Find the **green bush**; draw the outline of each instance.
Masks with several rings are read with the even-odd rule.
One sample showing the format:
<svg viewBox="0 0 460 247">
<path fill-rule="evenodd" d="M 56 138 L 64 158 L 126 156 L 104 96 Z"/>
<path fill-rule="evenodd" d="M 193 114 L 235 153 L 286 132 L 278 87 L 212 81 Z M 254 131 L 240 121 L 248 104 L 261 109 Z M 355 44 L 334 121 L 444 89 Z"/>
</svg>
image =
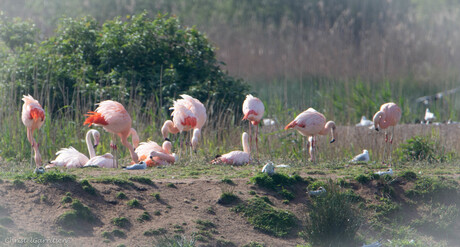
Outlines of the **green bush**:
<svg viewBox="0 0 460 247">
<path fill-rule="evenodd" d="M 133 200 L 129 200 L 127 203 L 128 206 L 132 208 L 139 207 L 141 207 L 141 205 L 137 199 L 131 199 Z"/>
<path fill-rule="evenodd" d="M 116 217 L 111 220 L 112 224 L 119 227 L 126 227 L 130 224 L 129 220 L 125 217 Z"/>
<path fill-rule="evenodd" d="M 410 171 L 407 171 L 403 172 L 400 176 L 406 179 L 407 180 L 412 181 L 417 179 L 417 176 L 415 172 Z"/>
<path fill-rule="evenodd" d="M 372 179 L 368 178 L 370 177 L 363 174 L 361 174 L 357 176 L 356 175 L 355 180 L 362 184 L 365 184 L 367 183 Z"/>
<path fill-rule="evenodd" d="M 81 224 L 84 223 L 91 223 L 95 222 L 96 218 L 87 206 L 83 205 L 78 199 L 74 199 L 72 202 L 71 206 L 72 210 L 64 212 L 63 214 L 58 217 L 56 222 L 57 224 L 58 225 L 68 229 L 76 229 L 80 228 Z"/>
<path fill-rule="evenodd" d="M 352 202 L 347 194 L 340 192 L 336 186 L 331 183 L 326 189 L 328 193 L 324 196 L 314 198 L 310 207 L 308 218 L 308 222 L 305 230 L 302 235 L 314 246 L 346 246 L 354 242 L 356 233 L 361 224 L 362 220 L 359 214 L 352 206 Z"/>
<path fill-rule="evenodd" d="M 211 106 L 217 108 L 239 107 L 248 91 L 249 87 L 240 80 L 234 79 L 220 69 L 220 63 L 216 58 L 215 49 L 205 36 L 194 27 L 183 27 L 177 18 L 159 14 L 153 19 L 145 12 L 124 18 L 119 17 L 107 21 L 101 26 L 93 17 L 73 18 L 64 18 L 59 21 L 54 35 L 40 43 L 34 42 L 38 32 L 33 23 L 9 18 L 2 14 L 0 20 L 0 38 L 13 52 L 0 55 L 7 58 L 1 64 L 6 75 L 2 78 L 15 78 L 15 84 L 5 83 L 5 85 L 16 85 L 14 90 L 19 96 L 33 91 L 34 86 L 49 93 L 50 101 L 46 106 L 50 112 L 55 112 L 67 105 L 74 109 L 82 103 L 88 104 L 82 108 L 92 108 L 95 100 L 111 98 L 120 101 L 128 101 L 135 93 L 143 105 L 155 99 L 159 105 L 166 105 L 182 93 L 190 94 L 203 102 L 212 102 Z M 65 88 L 65 94 L 61 89 Z"/>
<path fill-rule="evenodd" d="M 256 228 L 273 235 L 279 237 L 285 236 L 290 232 L 292 228 L 295 228 L 297 224 L 297 220 L 293 213 L 288 211 L 275 208 L 270 205 L 261 198 L 257 197 L 250 199 L 246 202 L 240 204 L 233 208 L 232 210 L 238 213 L 242 213 L 244 217 L 246 217 L 250 224 L 251 224 Z"/>
<path fill-rule="evenodd" d="M 436 153 L 437 149 L 435 143 L 427 137 L 419 136 L 415 136 L 405 141 L 406 142 L 400 145 L 400 146 L 396 151 L 400 160 L 404 162 L 419 161 L 425 161 L 432 162 L 439 159 L 443 159 L 444 158 Z"/>
<path fill-rule="evenodd" d="M 238 200 L 238 196 L 230 192 L 223 192 L 218 200 L 218 203 L 223 205 L 227 205 L 232 203 Z"/>
<path fill-rule="evenodd" d="M 439 178 L 422 177 L 417 180 L 413 188 L 406 191 L 406 195 L 411 198 L 416 199 L 420 199 L 438 201 L 449 201 L 458 202 L 458 191 L 459 185 L 457 181 L 451 179 Z"/>
</svg>

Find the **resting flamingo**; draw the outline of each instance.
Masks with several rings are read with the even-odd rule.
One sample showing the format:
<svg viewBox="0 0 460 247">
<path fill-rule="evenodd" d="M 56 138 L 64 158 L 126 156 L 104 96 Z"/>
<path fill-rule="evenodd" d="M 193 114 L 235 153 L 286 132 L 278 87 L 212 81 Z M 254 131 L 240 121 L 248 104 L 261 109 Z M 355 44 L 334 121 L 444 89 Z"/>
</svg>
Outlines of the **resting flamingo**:
<svg viewBox="0 0 460 247">
<path fill-rule="evenodd" d="M 316 135 L 326 135 L 330 130 L 331 132 L 332 138 L 330 142 L 331 143 L 335 142 L 336 138 L 336 126 L 334 122 L 330 121 L 326 122 L 324 115 L 318 112 L 314 108 L 310 108 L 305 111 L 301 113 L 291 122 L 285 126 L 285 130 L 290 129 L 294 129 L 298 131 L 302 136 L 309 137 L 310 147 L 310 158 L 313 163 L 317 162 L 316 161 Z"/>
<path fill-rule="evenodd" d="M 100 138 L 100 134 L 97 130 L 91 129 L 86 134 L 86 142 L 89 155 L 89 158 L 85 155 L 74 148 L 72 146 L 68 148 L 62 148 L 56 153 L 57 157 L 52 162 L 44 168 L 49 168 L 57 166 L 61 167 L 72 168 L 76 168 L 84 166 L 88 161 L 91 158 L 96 156 L 95 152 L 95 148 L 98 146 Z"/>
<path fill-rule="evenodd" d="M 150 141 L 148 142 L 143 142 L 137 147 L 135 151 L 138 156 L 140 161 L 144 161 L 149 168 L 154 166 L 171 164 L 175 162 L 176 158 L 175 154 L 171 154 L 172 146 L 171 141 L 164 141 L 161 147 L 155 141 Z M 156 152 L 152 155 L 153 150 Z"/>
<path fill-rule="evenodd" d="M 391 163 L 392 144 L 394 135 L 394 127 L 397 125 L 401 118 L 401 110 L 395 103 L 389 102 L 381 105 L 380 110 L 374 115 L 373 119 L 375 130 L 379 132 L 379 129 L 386 129 L 391 126 L 392 128 L 392 132 L 390 140 L 388 140 L 388 134 L 385 130 L 385 140 L 384 151 L 382 157 L 382 162 L 385 162 L 385 155 L 387 144 L 389 141 L 390 151 L 390 156 L 389 158 Z"/>
<path fill-rule="evenodd" d="M 38 129 L 42 126 L 45 120 L 45 113 L 42 107 L 39 102 L 32 97 L 33 96 L 27 95 L 26 97 L 24 94 L 22 99 L 24 102 L 22 109 L 22 113 L 21 118 L 23 122 L 27 129 L 27 138 L 31 145 L 35 153 L 34 158 L 36 167 L 40 167 L 42 165 L 42 161 L 41 156 L 39 150 L 39 145 L 36 141 L 33 136 L 33 132 Z"/>
<path fill-rule="evenodd" d="M 245 131 L 242 135 L 242 139 L 243 151 L 233 151 L 229 153 L 221 155 L 221 156 L 218 155 L 212 162 L 212 164 L 217 164 L 221 163 L 233 165 L 241 165 L 249 163 L 251 160 L 249 142 L 249 137 L 248 135 Z"/>
<path fill-rule="evenodd" d="M 263 103 L 260 99 L 249 94 L 250 95 L 247 95 L 245 100 L 243 103 L 243 113 L 244 115 L 243 120 L 248 120 L 249 132 L 249 138 L 250 144 L 252 143 L 251 128 L 251 123 L 253 124 L 252 125 L 256 126 L 255 136 L 256 148 L 256 156 L 258 159 L 258 127 L 261 120 L 264 114 L 264 105 Z"/>
<path fill-rule="evenodd" d="M 106 100 L 99 103 L 99 105 L 94 112 L 88 112 L 84 125 L 88 125 L 89 127 L 94 124 L 101 126 L 108 132 L 113 134 L 111 145 L 112 149 L 116 150 L 116 146 L 114 142 L 114 136 L 117 135 L 120 137 L 122 145 L 126 147 L 130 151 L 131 158 L 134 163 L 138 163 L 138 157 L 135 151 L 133 146 L 128 141 L 128 136 L 132 135 L 133 143 L 138 142 L 139 138 L 136 131 L 131 127 L 132 121 L 130 116 L 123 106 L 123 105 L 118 102 L 110 100 Z M 117 155 L 115 151 L 114 167 L 118 167 Z"/>
</svg>

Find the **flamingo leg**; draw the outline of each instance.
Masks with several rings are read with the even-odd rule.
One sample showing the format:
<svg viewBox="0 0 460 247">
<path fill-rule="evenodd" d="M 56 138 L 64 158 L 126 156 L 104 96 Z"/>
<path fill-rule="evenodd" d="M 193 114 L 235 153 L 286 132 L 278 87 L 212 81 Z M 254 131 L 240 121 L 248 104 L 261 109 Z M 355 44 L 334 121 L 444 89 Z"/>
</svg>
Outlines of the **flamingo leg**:
<svg viewBox="0 0 460 247">
<path fill-rule="evenodd" d="M 27 138 L 31 145 L 31 151 L 30 160 L 30 164 L 33 164 L 33 150 L 34 152 L 33 148 L 34 149 L 33 145 L 34 145 L 33 141 L 31 139 L 31 131 L 28 127 L 27 130 Z"/>
<path fill-rule="evenodd" d="M 302 152 L 304 157 L 305 162 L 307 159 L 307 154 L 309 151 L 309 147 L 310 143 L 308 141 L 308 137 L 305 137 L 303 144 L 303 148 Z"/>
<path fill-rule="evenodd" d="M 116 138 L 114 132 L 112 135 L 112 139 L 110 143 L 110 146 L 113 151 L 115 155 L 114 156 L 115 158 L 113 160 L 113 167 L 119 168 L 118 167 L 118 156 L 116 142 Z"/>
<path fill-rule="evenodd" d="M 386 151 L 388 140 L 388 134 L 389 133 L 385 132 L 384 147 L 384 149 L 382 157 L 382 163 L 385 164 L 385 157 Z"/>
<path fill-rule="evenodd" d="M 256 154 L 257 160 L 259 160 L 258 145 L 258 137 L 259 127 L 257 126 L 259 126 L 257 123 L 256 128 L 255 140 L 256 144 Z"/>
<path fill-rule="evenodd" d="M 248 121 L 248 125 L 249 137 L 249 145 L 251 151 L 252 149 L 252 136 L 251 129 L 251 125 L 250 121 Z"/>
<path fill-rule="evenodd" d="M 393 144 L 394 130 L 394 126 L 392 126 L 392 132 L 389 144 L 390 145 L 389 160 L 390 165 L 391 165 L 392 159 L 392 149 L 393 145 L 392 142 Z"/>
</svg>

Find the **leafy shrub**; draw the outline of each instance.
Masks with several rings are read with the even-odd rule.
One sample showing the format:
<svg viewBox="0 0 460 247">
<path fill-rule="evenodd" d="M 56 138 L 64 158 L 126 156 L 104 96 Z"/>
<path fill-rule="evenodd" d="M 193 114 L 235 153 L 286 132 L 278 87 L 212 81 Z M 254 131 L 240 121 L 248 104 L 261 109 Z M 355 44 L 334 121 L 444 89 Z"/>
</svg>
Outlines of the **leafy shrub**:
<svg viewBox="0 0 460 247">
<path fill-rule="evenodd" d="M 230 192 L 223 192 L 218 200 L 218 203 L 223 205 L 227 205 L 232 203 L 238 200 L 238 196 Z"/>
<path fill-rule="evenodd" d="M 358 213 L 352 206 L 351 202 L 346 194 L 339 191 L 331 182 L 327 189 L 328 193 L 324 196 L 314 198 L 310 207 L 307 226 L 303 234 L 304 237 L 315 246 L 337 246 L 350 244 L 354 241 L 356 233 L 362 221 Z"/>
<path fill-rule="evenodd" d="M 435 143 L 427 137 L 418 136 L 414 136 L 414 137 L 407 140 L 406 139 L 406 143 L 401 144 L 397 151 L 400 160 L 405 162 L 416 161 L 426 161 L 431 162 L 436 160 L 435 147 Z"/>
<path fill-rule="evenodd" d="M 130 224 L 129 220 L 125 217 L 116 217 L 111 220 L 112 224 L 119 227 L 125 227 L 129 225 Z"/>
<path fill-rule="evenodd" d="M 16 54 L 7 54 L 9 62 L 1 65 L 8 67 L 3 70 L 8 75 L 3 78 L 16 78 L 16 92 L 20 95 L 33 91 L 33 86 L 29 81 L 35 81 L 39 90 L 46 90 L 50 95 L 51 102 L 45 106 L 53 113 L 67 105 L 74 107 L 78 104 L 76 99 L 105 99 L 110 98 L 120 101 L 129 100 L 133 93 L 140 96 L 141 103 L 145 104 L 152 99 L 157 99 L 159 105 L 164 105 L 182 93 L 190 94 L 204 102 L 208 101 L 213 102 L 212 107 L 218 108 L 239 107 L 249 87 L 241 81 L 234 79 L 222 71 L 213 47 L 206 37 L 193 27 L 183 27 L 177 18 L 159 14 L 154 20 L 144 12 L 124 19 L 120 17 L 105 22 L 101 27 L 93 17 L 74 18 L 64 18 L 60 20 L 54 35 L 40 43 L 34 43 L 37 31 L 32 23 L 9 19 L 2 14 L 0 21 L 0 37 Z M 80 103 L 87 102 L 87 106 L 81 108 L 91 108 L 91 101 L 81 100 Z M 65 93 L 59 89 L 65 88 Z"/>
<path fill-rule="evenodd" d="M 287 235 L 297 224 L 297 220 L 295 216 L 290 212 L 286 210 L 281 210 L 273 207 L 262 199 L 258 197 L 250 199 L 246 202 L 240 204 L 233 208 L 232 210 L 238 213 L 242 213 L 244 217 L 246 217 L 250 224 L 252 224 L 255 228 L 267 233 L 272 234 L 275 236 L 280 237 Z"/>
<path fill-rule="evenodd" d="M 356 175 L 355 180 L 362 184 L 364 184 L 368 183 L 371 179 L 367 176 L 363 174 L 361 174 L 357 176 Z"/>
<path fill-rule="evenodd" d="M 407 180 L 412 181 L 417 179 L 417 176 L 415 172 L 410 171 L 407 171 L 403 172 L 400 176 L 406 179 Z"/>
</svg>

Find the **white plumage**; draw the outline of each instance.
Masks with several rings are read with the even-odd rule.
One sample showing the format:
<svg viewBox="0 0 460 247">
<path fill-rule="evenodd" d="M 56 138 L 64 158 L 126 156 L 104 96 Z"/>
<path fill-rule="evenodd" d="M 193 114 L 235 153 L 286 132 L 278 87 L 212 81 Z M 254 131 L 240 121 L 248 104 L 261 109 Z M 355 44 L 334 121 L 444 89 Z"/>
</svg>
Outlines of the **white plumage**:
<svg viewBox="0 0 460 247">
<path fill-rule="evenodd" d="M 428 108 L 426 108 L 426 110 L 424 120 L 425 120 L 427 124 L 434 121 L 436 118 L 434 114 L 435 113 L 430 112 Z"/>
<path fill-rule="evenodd" d="M 310 191 L 308 191 L 308 194 L 311 196 L 318 196 L 323 194 L 326 193 L 326 189 L 322 187 L 319 187 L 318 190 Z"/>
<path fill-rule="evenodd" d="M 271 176 L 275 173 L 275 167 L 273 163 L 271 162 L 267 163 L 263 168 L 262 171 L 263 173 L 267 173 L 270 177 Z"/>
<path fill-rule="evenodd" d="M 233 165 L 242 165 L 250 162 L 251 158 L 250 154 L 249 141 L 249 137 L 248 135 L 245 131 L 242 135 L 242 140 L 243 150 L 245 151 L 233 151 L 229 153 L 223 155 L 213 160 L 212 163 L 213 164 L 223 163 Z"/>
<path fill-rule="evenodd" d="M 364 149 L 362 153 L 356 156 L 351 160 L 350 161 L 350 162 L 357 163 L 361 162 L 365 163 L 363 162 L 368 162 L 370 160 L 369 155 L 369 154 L 368 150 Z"/>
<path fill-rule="evenodd" d="M 373 122 L 365 117 L 366 116 L 362 116 L 362 117 L 359 123 L 355 125 L 359 127 L 362 126 L 369 126 L 373 125 Z"/>
<path fill-rule="evenodd" d="M 392 169 L 390 168 L 386 171 L 380 171 L 376 172 L 376 174 L 381 176 L 385 175 L 389 174 L 387 175 L 392 175 L 394 174 Z"/>
<path fill-rule="evenodd" d="M 87 161 L 84 167 L 90 167 L 95 166 L 103 168 L 116 168 L 116 165 L 113 158 L 113 155 L 109 153 L 107 153 L 101 156 L 96 156 Z"/>
</svg>

